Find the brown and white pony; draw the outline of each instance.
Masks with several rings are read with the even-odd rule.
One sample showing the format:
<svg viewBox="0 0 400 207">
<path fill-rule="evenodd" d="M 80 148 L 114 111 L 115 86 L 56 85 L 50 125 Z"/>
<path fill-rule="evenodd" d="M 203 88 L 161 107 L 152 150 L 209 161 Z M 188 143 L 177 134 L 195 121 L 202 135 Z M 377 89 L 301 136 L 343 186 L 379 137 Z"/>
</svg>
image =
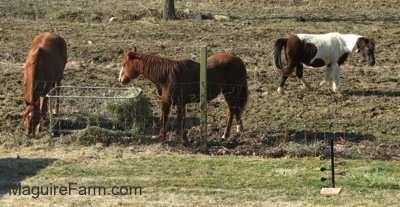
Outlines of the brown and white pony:
<svg viewBox="0 0 400 207">
<path fill-rule="evenodd" d="M 324 79 L 320 82 L 320 85 L 332 82 L 332 87 L 334 91 L 340 93 L 339 78 L 340 65 L 344 63 L 348 56 L 352 52 L 358 52 L 371 67 L 375 64 L 375 57 L 374 53 L 375 45 L 373 38 L 367 38 L 359 35 L 351 34 L 328 33 L 319 35 L 311 34 L 298 34 L 288 38 L 281 38 L 276 41 L 274 47 L 272 54 L 274 61 L 276 67 L 282 75 L 280 86 L 277 91 L 281 94 L 284 94 L 284 87 L 286 79 L 291 75 L 294 69 L 296 69 L 296 75 L 300 80 L 305 88 L 310 90 L 312 89 L 303 76 L 303 63 L 313 67 L 319 67 L 326 66 L 326 70 L 324 75 Z M 281 52 L 284 48 L 287 65 L 283 65 L 281 57 Z"/>
<path fill-rule="evenodd" d="M 119 76 L 119 80 L 122 84 L 126 84 L 140 75 L 142 75 L 156 85 L 161 97 L 161 112 L 160 121 L 161 123 L 160 136 L 164 142 L 166 138 L 166 126 L 171 105 L 176 108 L 178 120 L 181 126 L 182 139 L 181 140 L 184 145 L 187 141 L 187 137 L 185 129 L 185 105 L 189 103 L 199 102 L 200 92 L 200 63 L 187 59 L 170 59 L 154 55 L 138 53 L 135 48 L 125 55 L 122 63 L 123 65 Z M 221 93 L 224 95 L 225 101 L 228 106 L 226 127 L 222 137 L 225 138 L 229 137 L 233 117 L 235 117 L 237 125 L 237 133 L 244 129 L 243 128 L 241 116 L 248 99 L 248 92 L 246 76 L 246 69 L 242 60 L 238 57 L 225 54 L 217 54 L 207 58 L 207 100 L 211 100 L 217 97 Z"/>
<path fill-rule="evenodd" d="M 25 65 L 24 75 L 25 93 L 25 98 L 26 108 L 23 114 L 25 125 L 25 132 L 26 136 L 35 135 L 35 132 L 39 132 L 41 129 L 40 119 L 44 117 L 47 111 L 47 104 L 48 100 L 45 96 L 52 88 L 59 85 L 63 77 L 63 73 L 67 60 L 67 46 L 65 40 L 56 34 L 47 32 L 41 34 L 34 38 L 30 51 L 29 51 Z M 58 101 L 56 100 L 54 106 L 53 113 L 58 113 Z M 60 91 L 56 91 L 57 96 Z"/>
</svg>

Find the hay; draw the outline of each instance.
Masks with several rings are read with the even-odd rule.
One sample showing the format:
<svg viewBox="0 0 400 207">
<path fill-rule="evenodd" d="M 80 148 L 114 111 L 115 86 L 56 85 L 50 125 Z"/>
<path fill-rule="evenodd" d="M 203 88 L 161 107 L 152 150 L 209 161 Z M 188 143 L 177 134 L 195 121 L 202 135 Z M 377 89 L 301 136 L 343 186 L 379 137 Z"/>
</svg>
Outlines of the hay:
<svg viewBox="0 0 400 207">
<path fill-rule="evenodd" d="M 77 116 L 74 120 L 70 120 L 76 125 L 78 121 L 85 126 L 85 127 L 72 133 L 70 137 L 71 141 L 81 145 L 93 145 L 99 143 L 103 143 L 108 146 L 112 143 L 116 143 L 125 144 L 131 142 L 133 135 L 141 133 L 145 128 L 151 114 L 150 104 L 143 93 L 139 94 L 137 89 L 131 88 L 120 95 L 121 99 L 114 99 L 106 100 L 103 105 L 103 108 L 99 109 L 96 113 L 90 114 L 85 117 Z"/>
<path fill-rule="evenodd" d="M 116 143 L 125 144 L 130 142 L 130 138 L 125 136 L 125 135 L 127 135 L 120 131 L 116 131 L 102 128 L 97 126 L 89 126 L 84 129 L 80 130 L 79 130 L 73 133 L 70 138 L 78 144 L 88 146 L 93 145 L 99 143 L 103 143 L 108 146 L 112 143 Z"/>
<path fill-rule="evenodd" d="M 123 97 L 128 97 L 128 99 L 119 99 L 111 100 L 107 101 L 104 105 L 104 113 L 108 116 L 107 118 L 115 122 L 123 122 L 130 126 L 130 130 L 138 132 L 144 128 L 146 124 L 150 117 L 151 113 L 150 105 L 147 99 L 142 92 L 139 96 L 137 89 L 133 88 L 127 91 L 122 94 Z"/>
</svg>

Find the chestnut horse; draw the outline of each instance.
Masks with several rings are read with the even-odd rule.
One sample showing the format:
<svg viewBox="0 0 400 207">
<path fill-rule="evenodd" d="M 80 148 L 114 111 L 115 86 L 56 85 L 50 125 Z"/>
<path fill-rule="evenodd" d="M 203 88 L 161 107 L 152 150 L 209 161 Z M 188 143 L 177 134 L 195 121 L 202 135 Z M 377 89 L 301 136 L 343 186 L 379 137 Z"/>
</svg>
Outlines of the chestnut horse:
<svg viewBox="0 0 400 207">
<path fill-rule="evenodd" d="M 180 123 L 182 136 L 181 140 L 184 145 L 187 141 L 187 137 L 185 129 L 185 105 L 189 103 L 199 102 L 200 92 L 200 63 L 187 59 L 170 59 L 158 56 L 147 54 L 137 53 L 136 48 L 128 52 L 125 56 L 122 63 L 123 65 L 119 76 L 119 80 L 122 84 L 126 84 L 137 77 L 141 74 L 156 85 L 161 96 L 161 112 L 160 121 L 161 123 L 160 136 L 164 142 L 166 138 L 166 125 L 171 105 L 175 106 L 179 123 Z M 230 129 L 234 116 L 237 124 L 237 132 L 243 131 L 243 128 L 241 116 L 248 99 L 248 92 L 246 76 L 246 69 L 242 60 L 238 57 L 225 54 L 217 54 L 207 58 L 207 100 L 211 100 L 217 97 L 221 92 L 224 96 L 226 104 L 228 105 L 226 127 L 222 138 L 227 138 L 230 134 Z"/>
<path fill-rule="evenodd" d="M 26 136 L 35 135 L 35 132 L 39 132 L 42 128 L 40 123 L 41 117 L 45 117 L 47 110 L 47 104 L 48 100 L 45 96 L 52 88 L 59 85 L 63 77 L 63 73 L 67 60 L 67 46 L 65 40 L 59 36 L 53 33 L 46 32 L 41 34 L 34 38 L 30 51 L 29 51 L 25 65 L 24 77 L 25 91 L 25 98 L 26 108 L 23 115 L 25 124 L 25 132 Z M 56 100 L 54 106 L 53 113 L 58 113 L 58 101 Z M 58 95 L 59 91 L 58 89 L 55 94 Z"/>
<path fill-rule="evenodd" d="M 280 85 L 277 92 L 284 95 L 284 88 L 285 82 L 288 77 L 296 67 L 296 75 L 300 80 L 305 88 L 311 90 L 311 87 L 303 77 L 303 67 L 302 63 L 314 67 L 319 67 L 326 66 L 326 70 L 324 75 L 324 79 L 320 82 L 320 85 L 331 82 L 334 91 L 340 93 L 339 81 L 340 73 L 339 75 L 340 65 L 344 63 L 348 56 L 352 52 L 359 52 L 364 59 L 364 62 L 368 62 L 371 67 L 375 64 L 375 57 L 374 52 L 375 44 L 373 38 L 367 38 L 359 35 L 351 34 L 328 33 L 328 34 L 315 35 L 311 34 L 298 34 L 289 38 L 281 38 L 276 41 L 274 47 L 272 54 L 275 64 L 282 76 Z M 284 68 L 281 58 L 281 54 L 282 48 L 284 48 L 287 65 Z"/>
</svg>

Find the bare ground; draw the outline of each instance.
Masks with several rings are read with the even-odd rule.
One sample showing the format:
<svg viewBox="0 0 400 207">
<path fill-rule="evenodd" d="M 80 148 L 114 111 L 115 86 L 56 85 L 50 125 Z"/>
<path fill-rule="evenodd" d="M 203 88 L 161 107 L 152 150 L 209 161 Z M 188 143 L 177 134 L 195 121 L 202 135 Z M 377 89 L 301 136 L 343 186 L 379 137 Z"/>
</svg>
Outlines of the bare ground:
<svg viewBox="0 0 400 207">
<path fill-rule="evenodd" d="M 0 107 L 0 145 L 6 148 L 23 148 L 28 145 L 44 144 L 41 139 L 48 140 L 49 134 L 44 131 L 37 140 L 26 141 L 23 134 L 22 112 L 24 108 L 23 73 L 24 61 L 32 40 L 38 34 L 45 31 L 53 31 L 65 38 L 68 44 L 69 61 L 65 72 L 64 85 L 121 87 L 117 80 L 122 57 L 128 49 L 136 45 L 141 52 L 171 57 L 185 57 L 199 60 L 199 46 L 208 45 L 209 54 L 228 53 L 241 57 L 245 62 L 248 72 L 250 100 L 244 115 L 245 132 L 228 140 L 221 140 L 221 136 L 225 125 L 225 106 L 221 97 L 209 104 L 209 154 L 255 155 L 267 157 L 287 157 L 319 156 L 318 146 L 324 145 L 329 138 L 344 139 L 347 143 L 340 148 L 347 158 L 361 158 L 387 160 L 400 160 L 398 136 L 400 132 L 398 124 L 400 115 L 399 66 L 399 1 L 370 1 L 362 3 L 355 1 L 320 1 L 316 3 L 307 1 L 232 1 L 226 4 L 219 1 L 176 1 L 178 19 L 173 21 L 159 20 L 161 4 L 157 2 L 142 3 L 103 1 L 78 1 L 74 5 L 67 7 L 62 2 L 20 1 L 0 5 L 0 71 Z M 376 66 L 369 67 L 359 62 L 360 58 L 357 54 L 351 55 L 341 71 L 341 84 L 344 91 L 341 96 L 332 93 L 326 85 L 311 92 L 302 90 L 297 79 L 292 76 L 287 82 L 287 95 L 281 96 L 276 93 L 280 77 L 273 69 L 269 56 L 275 39 L 298 33 L 323 33 L 328 32 L 355 33 L 376 39 Z M 192 144 L 186 148 L 178 145 L 179 136 L 173 130 L 168 134 L 170 141 L 165 149 L 185 153 L 197 152 L 199 135 L 198 104 L 192 104 L 188 109 L 188 131 Z M 143 89 L 151 103 L 154 117 L 158 117 L 159 99 L 156 89 L 151 82 L 141 78 L 132 84 Z M 151 145 L 160 141 L 154 138 L 159 129 L 149 128 L 148 132 L 135 138 L 129 145 Z M 323 69 L 305 68 L 305 77 L 315 87 L 323 75 Z M 223 14 L 231 17 L 232 21 L 195 20 L 195 16 L 200 13 Z M 63 143 L 62 138 L 56 138 L 56 143 Z M 304 22 L 298 20 L 300 16 L 304 18 Z M 114 21 L 109 21 L 111 17 L 116 17 Z"/>
</svg>

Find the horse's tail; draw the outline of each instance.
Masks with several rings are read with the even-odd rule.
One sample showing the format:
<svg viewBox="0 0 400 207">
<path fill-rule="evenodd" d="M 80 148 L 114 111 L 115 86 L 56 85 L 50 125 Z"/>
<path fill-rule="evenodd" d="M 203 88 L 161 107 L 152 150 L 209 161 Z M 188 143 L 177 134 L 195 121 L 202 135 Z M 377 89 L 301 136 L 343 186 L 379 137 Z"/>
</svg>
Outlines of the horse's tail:
<svg viewBox="0 0 400 207">
<path fill-rule="evenodd" d="M 278 72 L 282 73 L 282 68 L 283 70 L 284 66 L 282 62 L 281 53 L 283 48 L 285 48 L 288 40 L 287 38 L 279 38 L 275 43 L 273 51 L 271 54 L 272 58 L 273 56 L 274 63 L 276 67 L 274 67 Z"/>
</svg>

